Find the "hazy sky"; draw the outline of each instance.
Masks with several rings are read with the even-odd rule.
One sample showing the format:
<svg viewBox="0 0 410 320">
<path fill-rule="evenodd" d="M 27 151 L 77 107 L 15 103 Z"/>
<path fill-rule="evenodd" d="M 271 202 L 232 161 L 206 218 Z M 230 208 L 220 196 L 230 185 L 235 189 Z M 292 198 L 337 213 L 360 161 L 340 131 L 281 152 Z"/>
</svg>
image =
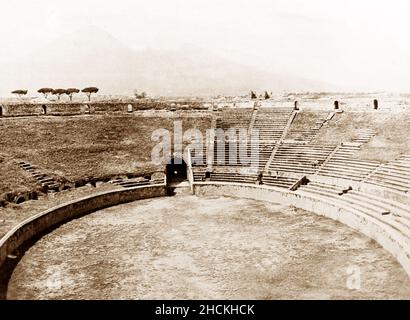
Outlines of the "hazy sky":
<svg viewBox="0 0 410 320">
<path fill-rule="evenodd" d="M 135 49 L 145 48 L 174 49 L 187 44 L 191 44 L 208 49 L 219 55 L 241 63 L 265 68 L 273 72 L 291 74 L 358 88 L 380 89 L 410 91 L 410 18 L 410 2 L 405 0 L 343 0 L 338 1 L 320 0 L 254 0 L 250 1 L 232 0 L 118 0 L 114 1 L 80 0 L 61 1 L 55 0 L 21 1 L 2 1 L 0 5 L 0 59 L 4 61 L 40 48 L 51 41 L 75 30 L 91 25 L 100 27 Z"/>
</svg>

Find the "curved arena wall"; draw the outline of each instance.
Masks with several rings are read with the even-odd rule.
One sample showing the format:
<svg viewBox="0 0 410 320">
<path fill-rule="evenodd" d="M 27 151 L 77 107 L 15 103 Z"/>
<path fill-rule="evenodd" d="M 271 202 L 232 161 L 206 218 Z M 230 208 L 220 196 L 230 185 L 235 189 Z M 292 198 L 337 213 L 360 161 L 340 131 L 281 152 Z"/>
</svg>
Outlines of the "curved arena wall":
<svg viewBox="0 0 410 320">
<path fill-rule="evenodd" d="M 72 201 L 50 209 L 35 215 L 25 220 L 16 226 L 0 239 L 0 270 L 9 255 L 14 252 L 27 241 L 63 223 L 73 219 L 102 209 L 108 207 L 138 200 L 166 196 L 166 187 L 164 183 L 160 185 L 143 186 L 126 189 L 104 192 Z"/>
<path fill-rule="evenodd" d="M 367 215 L 350 207 L 346 207 L 340 204 L 326 201 L 322 198 L 314 196 L 301 195 L 291 191 L 280 188 L 266 186 L 235 183 L 213 182 L 195 182 L 192 189 L 196 195 L 216 195 L 238 197 L 291 205 L 341 222 L 375 240 L 396 258 L 410 277 L 410 245 L 408 236 L 402 233 L 373 216 Z M 0 271 L 8 256 L 14 252 L 26 242 L 69 220 L 91 213 L 104 208 L 138 200 L 166 196 L 167 188 L 165 184 L 160 185 L 144 186 L 127 189 L 105 192 L 83 198 L 52 208 L 27 219 L 10 230 L 0 241 Z"/>
</svg>

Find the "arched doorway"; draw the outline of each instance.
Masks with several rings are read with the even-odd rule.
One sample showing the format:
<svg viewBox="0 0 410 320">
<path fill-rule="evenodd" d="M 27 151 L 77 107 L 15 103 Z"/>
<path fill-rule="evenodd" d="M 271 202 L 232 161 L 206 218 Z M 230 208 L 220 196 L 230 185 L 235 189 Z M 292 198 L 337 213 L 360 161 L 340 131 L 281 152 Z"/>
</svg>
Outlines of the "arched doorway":
<svg viewBox="0 0 410 320">
<path fill-rule="evenodd" d="M 169 184 L 173 182 L 180 182 L 186 180 L 187 180 L 187 166 L 185 162 L 182 158 L 176 157 L 175 157 L 171 159 L 171 161 L 167 164 L 166 169 L 167 183 Z"/>
<path fill-rule="evenodd" d="M 45 115 L 47 114 L 47 109 L 46 105 L 42 105 L 42 114 Z"/>
<path fill-rule="evenodd" d="M 0 108 L 0 118 L 3 114 L 3 109 L 1 105 Z"/>
<path fill-rule="evenodd" d="M 133 111 L 133 105 L 132 104 L 128 104 L 127 108 L 127 112 L 130 113 L 134 112 Z"/>
</svg>

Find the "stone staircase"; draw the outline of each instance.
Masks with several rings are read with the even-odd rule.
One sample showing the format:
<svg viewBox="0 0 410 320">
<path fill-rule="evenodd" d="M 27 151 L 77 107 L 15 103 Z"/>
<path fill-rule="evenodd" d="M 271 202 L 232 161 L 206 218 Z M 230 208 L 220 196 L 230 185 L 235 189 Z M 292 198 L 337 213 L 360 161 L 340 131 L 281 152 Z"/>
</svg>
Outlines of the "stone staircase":
<svg viewBox="0 0 410 320">
<path fill-rule="evenodd" d="M 290 177 L 282 176 L 275 176 L 268 174 L 263 174 L 263 176 L 262 181 L 263 185 L 272 186 L 289 189 L 289 188 L 293 186 L 298 179 Z"/>
<path fill-rule="evenodd" d="M 352 189 L 344 190 L 338 186 L 314 182 L 311 182 L 306 185 L 301 186 L 295 193 L 304 196 L 312 195 L 326 202 L 336 204 L 340 207 L 359 212 L 363 214 L 374 218 L 400 232 L 408 239 L 410 232 L 410 212 L 409 207 L 399 202 L 371 194 Z"/>
<path fill-rule="evenodd" d="M 227 110 L 218 115 L 216 122 L 216 129 L 222 129 L 226 131 L 233 128 L 242 129 L 248 129 L 253 115 L 253 109 L 246 109 L 244 108 L 242 109 Z"/>
<path fill-rule="evenodd" d="M 293 108 L 261 108 L 258 109 L 253 127 L 253 129 L 259 131 L 259 140 L 267 142 L 274 142 L 279 141 L 283 138 L 283 134 L 286 128 L 290 118 L 293 114 Z"/>
<path fill-rule="evenodd" d="M 345 178 L 354 181 L 361 181 L 372 172 L 380 165 L 377 161 L 364 160 L 356 159 L 352 157 L 360 148 L 360 144 L 356 142 L 351 143 L 344 143 L 335 148 L 335 149 L 318 169 L 315 173 L 317 175 L 326 176 L 336 178 Z"/>
<path fill-rule="evenodd" d="M 309 144 L 296 144 L 284 143 L 286 144 L 279 145 L 268 165 L 269 165 L 266 171 L 276 172 L 285 172 L 303 174 L 312 174 L 317 171 L 320 165 L 325 161 L 335 148 L 335 145 Z"/>
<path fill-rule="evenodd" d="M 214 172 L 210 174 L 210 180 L 213 181 L 225 182 L 240 183 L 244 183 L 255 184 L 257 180 L 257 174 L 248 174 L 237 172 Z"/>
<path fill-rule="evenodd" d="M 319 131 L 323 126 L 328 124 L 328 122 L 332 119 L 335 114 L 334 112 L 321 112 L 317 114 L 314 124 L 309 128 L 297 129 L 293 129 L 291 127 L 285 139 L 294 141 L 299 142 L 307 143 L 312 142 L 317 135 Z M 301 113 L 298 114 L 301 115 Z"/>
<path fill-rule="evenodd" d="M 372 137 L 373 138 L 376 134 L 376 132 L 372 129 L 360 129 L 356 132 L 356 136 L 352 139 L 352 142 L 363 144 L 368 143 Z"/>
<path fill-rule="evenodd" d="M 376 185 L 398 191 L 406 193 L 410 191 L 410 155 L 402 155 L 397 159 L 381 165 L 369 174 L 364 180 L 364 182 Z"/>
<path fill-rule="evenodd" d="M 60 191 L 65 188 L 65 185 L 56 181 L 55 179 L 42 172 L 38 169 L 29 163 L 24 161 L 20 161 L 19 164 L 22 169 L 32 175 L 34 179 L 36 179 L 39 184 L 48 192 L 56 192 Z"/>
</svg>

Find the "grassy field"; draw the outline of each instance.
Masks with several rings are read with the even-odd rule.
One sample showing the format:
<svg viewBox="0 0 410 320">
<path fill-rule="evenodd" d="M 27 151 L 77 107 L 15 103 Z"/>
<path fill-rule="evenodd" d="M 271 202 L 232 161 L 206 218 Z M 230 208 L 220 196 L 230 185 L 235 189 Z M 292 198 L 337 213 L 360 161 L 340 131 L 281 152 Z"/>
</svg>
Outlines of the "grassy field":
<svg viewBox="0 0 410 320">
<path fill-rule="evenodd" d="M 325 115 L 327 115 L 327 112 L 320 112 L 304 111 L 300 111 L 296 116 L 291 125 L 291 126 L 287 136 L 292 135 L 292 132 L 305 130 L 311 128 L 315 126 L 315 122 Z"/>
<path fill-rule="evenodd" d="M 360 151 L 355 156 L 360 159 L 373 160 L 384 162 L 392 160 L 403 154 L 410 153 L 410 136 L 406 133 L 410 131 L 410 113 L 406 112 L 399 113 L 383 112 L 378 111 L 376 112 L 347 112 L 337 115 L 331 120 L 330 125 L 321 129 L 316 139 L 317 142 L 325 143 L 338 143 L 351 140 L 361 129 L 371 129 L 376 132 L 376 136 L 371 139 L 369 143 L 363 145 Z"/>
<path fill-rule="evenodd" d="M 36 190 L 38 187 L 35 180 L 27 173 L 22 170 L 19 166 L 17 161 L 8 156 L 0 155 L 0 201 L 5 201 L 9 196 L 11 197 L 13 193 L 20 193 L 32 191 Z"/>
<path fill-rule="evenodd" d="M 95 115 L 93 116 L 56 117 L 35 117 L 0 119 L 0 149 L 4 160 L 0 162 L 0 194 L 8 191 L 29 190 L 35 188 L 35 182 L 31 177 L 18 167 L 18 161 L 26 161 L 58 180 L 73 182 L 91 178 L 102 179 L 118 175 L 140 175 L 149 174 L 159 170 L 164 170 L 163 166 L 156 166 L 151 163 L 151 150 L 156 143 L 150 139 L 154 130 L 162 128 L 173 131 L 174 121 L 178 120 L 182 121 L 184 130 L 191 128 L 197 128 L 203 131 L 211 126 L 208 118 L 192 117 L 188 115 L 183 118 L 176 117 L 172 118 L 159 116 L 153 117 L 147 117 L 131 115 Z"/>
</svg>

